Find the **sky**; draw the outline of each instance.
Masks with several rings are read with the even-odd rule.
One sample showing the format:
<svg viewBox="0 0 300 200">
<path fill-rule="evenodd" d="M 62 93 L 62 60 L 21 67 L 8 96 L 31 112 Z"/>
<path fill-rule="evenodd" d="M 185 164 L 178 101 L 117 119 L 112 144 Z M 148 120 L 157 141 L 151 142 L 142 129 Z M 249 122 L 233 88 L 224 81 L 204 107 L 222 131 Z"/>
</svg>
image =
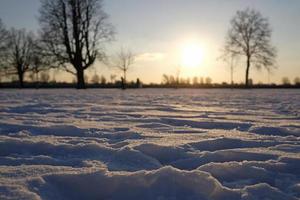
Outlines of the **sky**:
<svg viewBox="0 0 300 200">
<path fill-rule="evenodd" d="M 108 0 L 104 0 L 104 9 L 110 16 L 109 20 L 115 26 L 117 34 L 114 41 L 106 45 L 108 55 L 113 56 L 122 47 L 130 49 L 136 56 L 136 61 L 128 73 L 128 78 L 132 80 L 139 78 L 146 83 L 154 82 L 161 83 L 163 74 L 175 75 L 179 70 L 182 77 L 211 77 L 214 82 L 230 82 L 230 66 L 219 58 L 222 54 L 221 50 L 224 45 L 226 34 L 229 28 L 231 18 L 235 15 L 236 11 L 247 8 L 254 8 L 261 12 L 263 16 L 268 18 L 273 30 L 272 42 L 278 51 L 276 68 L 269 77 L 266 70 L 251 69 L 250 76 L 255 82 L 274 82 L 279 83 L 283 77 L 289 77 L 292 81 L 296 76 L 300 76 L 300 0 L 209 0 Z M 0 17 L 7 27 L 24 28 L 38 32 L 39 0 L 0 0 Z M 96 62 L 94 67 L 87 72 L 90 76 L 95 73 L 108 77 L 112 74 L 122 75 L 115 69 Z M 238 63 L 234 71 L 234 82 L 244 82 L 245 63 Z M 72 80 L 71 75 L 61 72 L 54 77 L 60 80 Z"/>
</svg>

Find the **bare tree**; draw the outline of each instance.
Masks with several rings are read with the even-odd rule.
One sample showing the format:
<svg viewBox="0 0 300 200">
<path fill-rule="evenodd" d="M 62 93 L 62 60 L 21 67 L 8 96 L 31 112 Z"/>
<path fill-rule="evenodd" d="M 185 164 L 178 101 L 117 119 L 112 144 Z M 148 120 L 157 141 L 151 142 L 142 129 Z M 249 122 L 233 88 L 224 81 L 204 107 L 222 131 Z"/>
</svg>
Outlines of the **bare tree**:
<svg viewBox="0 0 300 200">
<path fill-rule="evenodd" d="M 300 78 L 298 77 L 297 76 L 294 80 L 294 84 L 297 86 L 299 86 L 300 84 Z"/>
<path fill-rule="evenodd" d="M 29 71 L 33 72 L 32 73 L 31 75 L 32 81 L 36 82 L 36 87 L 38 87 L 39 81 L 39 74 L 42 72 L 44 72 L 51 69 L 49 62 L 48 64 L 44 57 L 40 52 L 41 48 L 39 45 L 39 41 L 36 40 L 34 43 L 34 46 L 31 58 L 30 66 Z"/>
<path fill-rule="evenodd" d="M 229 65 L 230 69 L 230 79 L 231 85 L 234 85 L 234 73 L 235 69 L 239 62 L 239 57 L 236 53 L 232 52 L 228 52 L 226 51 L 223 53 L 225 54 L 220 57 L 223 58 L 223 62 L 224 61 Z"/>
<path fill-rule="evenodd" d="M 246 69 L 245 84 L 247 88 L 249 85 L 249 73 L 250 67 L 254 64 L 258 68 L 264 67 L 268 69 L 272 66 L 274 66 L 276 55 L 276 49 L 271 44 L 271 37 L 272 31 L 269 24 L 268 19 L 263 17 L 260 12 L 251 9 L 247 9 L 242 11 L 238 11 L 231 21 L 231 27 L 228 33 L 225 46 L 225 54 L 229 55 L 242 56 L 246 57 Z"/>
<path fill-rule="evenodd" d="M 172 75 L 169 76 L 169 81 L 170 85 L 175 86 L 178 84 L 177 78 L 176 78 Z"/>
<path fill-rule="evenodd" d="M 186 80 L 186 84 L 189 85 L 191 84 L 191 79 L 188 77 Z"/>
<path fill-rule="evenodd" d="M 271 77 L 273 73 L 273 68 L 271 67 L 266 67 L 267 73 L 267 81 L 270 86 L 271 84 Z"/>
<path fill-rule="evenodd" d="M 111 83 L 114 84 L 117 76 L 115 74 L 111 74 L 110 77 Z"/>
<path fill-rule="evenodd" d="M 168 75 L 167 74 L 163 74 L 162 79 L 162 84 L 169 85 L 170 84 L 170 80 Z"/>
<path fill-rule="evenodd" d="M 37 85 L 39 81 L 39 74 L 43 69 L 43 65 L 42 61 L 38 55 L 39 54 L 35 54 L 34 56 L 33 54 L 32 63 L 30 69 L 32 73 L 32 80 L 34 83 L 35 81 Z"/>
<path fill-rule="evenodd" d="M 34 52 L 34 37 L 33 33 L 29 32 L 28 32 L 24 29 L 16 30 L 18 29 L 11 29 L 9 32 L 8 41 L 8 45 L 6 51 L 6 59 L 5 64 L 7 68 L 6 69 L 7 73 L 10 74 L 16 74 L 18 75 L 19 83 L 21 88 L 24 87 L 24 76 L 25 74 L 30 68 Z"/>
<path fill-rule="evenodd" d="M 200 77 L 199 81 L 200 80 L 199 82 L 201 82 L 198 84 L 203 85 L 204 83 L 204 77 Z"/>
<path fill-rule="evenodd" d="M 291 83 L 290 79 L 287 77 L 283 77 L 282 80 L 282 84 L 285 85 L 290 85 Z"/>
<path fill-rule="evenodd" d="M 0 51 L 4 50 L 5 48 L 8 35 L 8 32 L 5 27 L 4 24 L 3 25 L 1 18 L 0 20 Z"/>
<path fill-rule="evenodd" d="M 5 66 L 3 61 L 5 58 L 5 52 L 7 45 L 8 36 L 8 32 L 5 27 L 4 24 L 3 25 L 1 18 L 0 21 L 0 76 L 4 74 L 5 72 L 5 68 L 4 68 Z"/>
<path fill-rule="evenodd" d="M 112 66 L 115 67 L 121 71 L 122 71 L 123 75 L 122 80 L 122 89 L 126 89 L 127 75 L 127 73 L 131 66 L 134 64 L 135 60 L 135 55 L 129 50 L 128 49 L 126 50 L 123 48 L 121 48 L 120 52 L 118 52 L 116 56 L 112 62 L 113 62 Z"/>
<path fill-rule="evenodd" d="M 206 77 L 205 79 L 205 83 L 208 85 L 211 85 L 212 83 L 212 79 L 210 77 Z"/>
<path fill-rule="evenodd" d="M 94 84 L 98 84 L 100 82 L 100 78 L 98 74 L 96 72 L 92 77 L 91 82 Z"/>
<path fill-rule="evenodd" d="M 103 85 L 105 85 L 107 81 L 106 80 L 105 76 L 102 75 L 100 78 L 100 83 Z"/>
<path fill-rule="evenodd" d="M 179 87 L 179 84 L 181 72 L 181 66 L 177 66 L 176 71 L 176 82 L 177 86 L 175 87 Z"/>
<path fill-rule="evenodd" d="M 41 0 L 40 19 L 39 17 L 44 47 L 44 53 L 49 59 L 51 64 L 55 67 L 61 68 L 77 76 L 77 88 L 81 89 L 85 88 L 84 71 L 95 63 L 96 60 L 102 61 L 105 57 L 104 46 L 105 43 L 112 40 L 114 35 L 114 30 L 112 26 L 108 21 L 108 15 L 102 10 L 102 0 Z M 71 65 L 73 68 L 69 69 Z"/>
<path fill-rule="evenodd" d="M 199 84 L 199 78 L 195 76 L 194 78 L 193 76 L 193 81 L 192 81 L 194 86 L 200 85 Z"/>
</svg>

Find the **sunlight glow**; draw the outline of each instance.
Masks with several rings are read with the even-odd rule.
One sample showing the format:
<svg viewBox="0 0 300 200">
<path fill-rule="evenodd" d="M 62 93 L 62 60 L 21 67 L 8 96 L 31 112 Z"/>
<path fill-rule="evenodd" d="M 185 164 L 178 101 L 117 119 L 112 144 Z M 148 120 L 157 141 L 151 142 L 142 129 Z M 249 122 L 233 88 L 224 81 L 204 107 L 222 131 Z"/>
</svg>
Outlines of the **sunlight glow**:
<svg viewBox="0 0 300 200">
<path fill-rule="evenodd" d="M 204 57 L 204 51 L 203 47 L 199 44 L 195 43 L 188 43 L 183 46 L 183 47 L 181 55 L 181 63 L 183 67 L 194 68 L 198 67 L 203 63 Z"/>
</svg>

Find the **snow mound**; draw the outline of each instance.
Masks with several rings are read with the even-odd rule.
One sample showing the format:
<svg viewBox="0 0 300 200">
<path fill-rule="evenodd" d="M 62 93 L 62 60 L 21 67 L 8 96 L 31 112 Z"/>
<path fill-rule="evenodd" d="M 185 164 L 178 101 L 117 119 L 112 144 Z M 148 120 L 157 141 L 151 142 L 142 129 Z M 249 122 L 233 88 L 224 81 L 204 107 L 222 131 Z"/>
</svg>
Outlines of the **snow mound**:
<svg viewBox="0 0 300 200">
<path fill-rule="evenodd" d="M 136 149 L 143 153 L 156 159 L 161 163 L 164 165 L 170 164 L 170 163 L 180 159 L 185 159 L 191 157 L 186 151 L 186 150 L 180 147 L 170 146 L 162 146 L 154 144 L 143 144 L 134 148 Z"/>
<path fill-rule="evenodd" d="M 65 125 L 45 126 L 41 127 L 25 125 L 11 124 L 0 124 L 1 129 L 0 129 L 3 133 L 12 134 L 17 133 L 21 131 L 26 131 L 33 135 L 44 135 L 63 136 L 84 136 L 84 130 L 72 125 Z"/>
<path fill-rule="evenodd" d="M 268 141 L 266 142 L 260 141 L 256 141 L 244 140 L 232 138 L 216 138 L 218 139 L 206 140 L 202 140 L 204 141 L 190 143 L 189 145 L 198 150 L 205 151 L 212 151 L 228 149 L 243 148 L 247 148 L 266 147 L 273 146 L 279 143 L 277 142 L 272 142 Z"/>
<path fill-rule="evenodd" d="M 116 170 L 135 171 L 145 169 L 156 169 L 162 165 L 156 160 L 147 156 L 140 152 L 127 147 L 120 149 L 114 149 L 98 144 L 86 144 L 76 145 L 51 143 L 50 141 L 46 142 L 35 142 L 30 140 L 18 139 L 7 139 L 0 142 L 0 155 L 7 158 L 0 159 L 0 164 L 6 165 L 33 164 L 70 165 L 76 167 L 85 166 L 84 161 L 89 159 L 101 161 L 107 164 L 108 168 L 112 170 Z M 7 157 L 17 155 L 21 156 L 32 155 L 36 156 L 35 158 L 27 159 L 9 159 Z M 46 156 L 50 156 L 50 158 L 44 157 Z"/>
<path fill-rule="evenodd" d="M 251 186 L 247 186 L 244 190 L 244 193 L 242 197 L 242 200 L 258 200 L 263 199 L 282 200 L 297 200 L 297 199 L 291 196 L 285 194 L 279 190 L 270 186 L 267 184 L 262 183 L 260 184 L 255 185 Z"/>
<path fill-rule="evenodd" d="M 155 199 L 180 199 L 184 200 L 187 199 L 192 200 L 207 199 L 221 200 L 226 199 L 231 200 L 240 199 L 240 193 L 226 188 L 225 188 L 215 179 L 207 173 L 199 171 L 192 171 L 190 172 L 177 170 L 171 167 L 165 167 L 151 172 L 142 171 L 128 174 L 115 174 L 98 172 L 89 174 L 62 174 L 46 176 L 42 178 L 46 181 L 38 186 L 38 192 L 42 192 L 41 197 L 45 199 L 90 199 L 90 200 L 97 199 L 125 200 L 138 199 L 152 200 Z M 45 190 L 51 192 L 43 193 Z"/>
<path fill-rule="evenodd" d="M 25 187 L 17 185 L 12 184 L 6 185 L 8 184 L 4 185 L 1 184 L 0 187 L 0 199 L 14 200 L 21 199 L 39 200 L 41 199 L 40 196 L 39 196 L 33 192 L 27 191 L 29 190 Z"/>
<path fill-rule="evenodd" d="M 195 169 L 199 167 L 208 163 L 215 162 L 220 163 L 225 162 L 236 161 L 240 162 L 245 161 L 267 161 L 272 159 L 276 159 L 279 157 L 278 156 L 265 153 L 261 153 L 251 152 L 243 151 L 245 152 L 234 150 L 221 150 L 223 151 L 209 152 L 204 152 L 202 156 L 179 160 L 175 162 L 172 163 L 172 167 L 173 166 L 180 169 L 190 170 Z"/>
<path fill-rule="evenodd" d="M 251 127 L 249 131 L 256 134 L 267 135 L 285 136 L 289 136 L 291 135 L 295 136 L 300 137 L 300 129 L 296 130 L 288 129 L 290 128 L 280 127 L 271 127 L 263 126 L 259 126 L 257 127 Z"/>
<path fill-rule="evenodd" d="M 163 123 L 174 126 L 183 126 L 195 128 L 206 129 L 214 129 L 231 130 L 235 129 L 240 130 L 248 130 L 252 125 L 249 123 L 242 123 L 224 122 L 220 122 L 216 121 L 212 122 L 208 121 L 196 121 L 180 119 L 168 118 L 163 118 L 161 119 L 162 123 Z"/>
</svg>

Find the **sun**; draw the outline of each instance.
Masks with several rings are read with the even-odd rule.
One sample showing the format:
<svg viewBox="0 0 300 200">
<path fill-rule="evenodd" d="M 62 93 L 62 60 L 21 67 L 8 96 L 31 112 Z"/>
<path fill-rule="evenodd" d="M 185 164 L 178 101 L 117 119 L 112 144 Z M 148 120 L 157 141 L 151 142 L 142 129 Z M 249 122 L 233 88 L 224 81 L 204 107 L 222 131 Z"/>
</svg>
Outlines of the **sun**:
<svg viewBox="0 0 300 200">
<path fill-rule="evenodd" d="M 188 43 L 183 46 L 181 56 L 181 63 L 183 67 L 194 68 L 198 67 L 203 63 L 204 57 L 204 52 L 203 48 L 200 44 L 194 43 Z"/>
</svg>

